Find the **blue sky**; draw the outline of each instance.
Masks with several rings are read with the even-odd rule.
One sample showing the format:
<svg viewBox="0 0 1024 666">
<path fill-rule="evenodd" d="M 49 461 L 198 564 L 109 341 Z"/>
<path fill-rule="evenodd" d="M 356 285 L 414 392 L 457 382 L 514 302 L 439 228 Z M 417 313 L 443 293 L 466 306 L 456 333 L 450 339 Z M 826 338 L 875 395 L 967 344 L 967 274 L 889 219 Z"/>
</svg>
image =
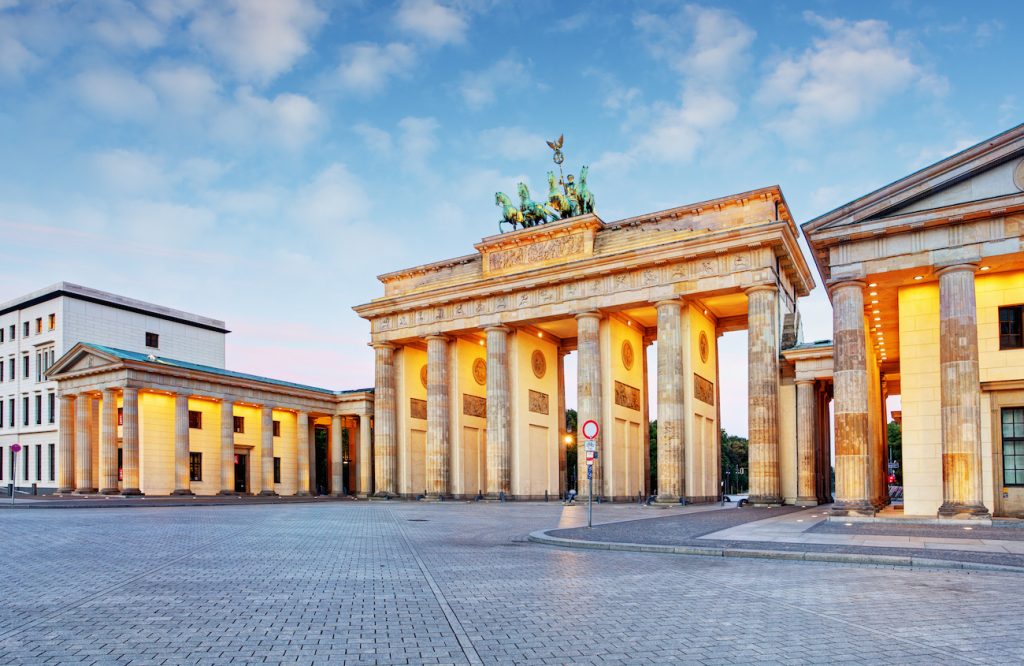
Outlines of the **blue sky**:
<svg viewBox="0 0 1024 666">
<path fill-rule="evenodd" d="M 326 2 L 287 0 L 204 3 L 187 0 L 61 2 L 0 0 L 0 231 L 4 247 L 0 301 L 63 279 L 227 320 L 229 328 L 228 364 L 236 369 L 337 388 L 372 385 L 368 329 L 350 308 L 380 294 L 378 273 L 469 252 L 473 243 L 496 230 L 495 190 L 511 191 L 519 179 L 538 187 L 551 164 L 544 140 L 565 132 L 567 165 L 588 164 L 599 215 L 610 220 L 778 183 L 800 223 L 1024 120 L 1020 44 L 1024 6 L 1011 2 L 737 2 L 733 3 L 476 1 Z M 746 433 L 744 335 L 723 337 L 722 359 L 724 382 L 723 426 Z M 802 304 L 806 339 L 830 337 L 830 309 L 821 288 Z"/>
</svg>

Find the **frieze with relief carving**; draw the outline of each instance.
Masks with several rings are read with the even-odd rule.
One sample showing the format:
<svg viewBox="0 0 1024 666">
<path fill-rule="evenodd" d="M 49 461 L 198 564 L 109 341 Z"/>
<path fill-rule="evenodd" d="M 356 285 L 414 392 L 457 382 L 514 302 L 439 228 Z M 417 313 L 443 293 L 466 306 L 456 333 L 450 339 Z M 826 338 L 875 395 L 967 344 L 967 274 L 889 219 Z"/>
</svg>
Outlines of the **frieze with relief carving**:
<svg viewBox="0 0 1024 666">
<path fill-rule="evenodd" d="M 714 406 L 715 400 L 714 384 L 705 378 L 695 373 L 694 376 L 694 397 L 698 400 L 710 405 Z"/>
<path fill-rule="evenodd" d="M 481 418 L 486 418 L 486 399 L 482 397 L 467 394 L 463 394 L 463 415 Z"/>
<path fill-rule="evenodd" d="M 410 398 L 410 418 L 426 420 L 427 418 L 427 402 L 424 400 L 414 398 Z"/>
<path fill-rule="evenodd" d="M 566 258 L 583 253 L 585 237 L 583 233 L 576 233 L 550 239 L 538 241 L 528 245 L 490 252 L 487 257 L 489 271 L 502 271 L 521 266 L 552 261 L 553 260 Z"/>
<path fill-rule="evenodd" d="M 615 404 L 629 409 L 639 411 L 640 409 L 640 389 L 623 383 L 619 381 L 614 381 L 614 390 Z"/>
<path fill-rule="evenodd" d="M 545 415 L 549 415 L 549 398 L 548 394 L 543 393 L 530 389 L 528 395 L 529 411 L 535 413 Z"/>
</svg>

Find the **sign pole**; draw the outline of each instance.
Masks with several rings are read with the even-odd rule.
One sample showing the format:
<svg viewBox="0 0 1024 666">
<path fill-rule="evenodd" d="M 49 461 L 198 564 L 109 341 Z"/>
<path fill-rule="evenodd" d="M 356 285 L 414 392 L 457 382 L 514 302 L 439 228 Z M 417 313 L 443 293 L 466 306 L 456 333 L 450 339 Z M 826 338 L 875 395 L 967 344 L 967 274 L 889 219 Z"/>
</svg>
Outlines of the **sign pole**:
<svg viewBox="0 0 1024 666">
<path fill-rule="evenodd" d="M 592 474 L 593 466 L 588 464 L 588 528 L 592 528 L 592 517 L 593 495 L 593 472 Z M 13 492 L 12 494 L 12 500 L 13 498 Z"/>
<path fill-rule="evenodd" d="M 12 462 L 13 466 L 11 471 L 12 475 L 11 494 L 11 504 L 12 510 L 15 506 L 16 484 L 16 480 L 18 465 L 19 454 L 22 448 L 19 443 L 15 443 L 10 447 L 14 454 Z"/>
</svg>

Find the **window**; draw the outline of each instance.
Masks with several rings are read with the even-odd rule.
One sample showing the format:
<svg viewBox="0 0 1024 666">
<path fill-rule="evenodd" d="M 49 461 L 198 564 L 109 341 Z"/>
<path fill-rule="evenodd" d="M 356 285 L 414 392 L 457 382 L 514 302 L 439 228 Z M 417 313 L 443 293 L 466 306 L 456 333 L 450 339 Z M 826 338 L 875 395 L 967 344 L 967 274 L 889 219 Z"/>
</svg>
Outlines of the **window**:
<svg viewBox="0 0 1024 666">
<path fill-rule="evenodd" d="M 240 416 L 233 416 L 233 429 L 234 433 L 244 433 L 244 417 Z"/>
<path fill-rule="evenodd" d="M 35 412 L 36 416 L 35 421 L 36 425 L 42 425 L 42 394 L 35 394 Z"/>
<path fill-rule="evenodd" d="M 118 477 L 117 475 L 118 481 L 123 481 L 123 448 L 118 448 L 117 459 Z"/>
<path fill-rule="evenodd" d="M 43 320 L 41 316 L 35 320 L 36 325 L 35 328 L 37 335 L 42 333 L 43 329 Z"/>
<path fill-rule="evenodd" d="M 16 374 L 15 373 L 15 358 L 12 356 L 9 360 L 9 377 L 12 382 L 15 378 Z"/>
<path fill-rule="evenodd" d="M 25 338 L 29 337 L 30 331 L 30 322 L 26 321 L 24 322 L 23 323 L 23 333 L 22 337 Z"/>
<path fill-rule="evenodd" d="M 0 362 L 0 382 L 4 382 L 4 372 L 5 366 L 1 360 Z"/>
<path fill-rule="evenodd" d="M 55 423 L 55 412 L 56 410 L 55 393 L 51 392 L 48 395 L 48 423 L 52 424 Z M 2 419 L 1 415 L 0 419 Z"/>
<path fill-rule="evenodd" d="M 55 444 L 51 443 L 52 444 L 48 444 L 48 452 L 49 456 L 48 461 L 49 462 L 48 469 L 48 481 L 55 481 Z"/>
<path fill-rule="evenodd" d="M 36 466 L 35 464 L 36 481 L 42 481 L 42 445 L 38 444 L 35 446 Z"/>
<path fill-rule="evenodd" d="M 189 410 L 188 414 L 189 424 L 189 429 L 202 429 L 202 411 L 197 411 Z"/>
<path fill-rule="evenodd" d="M 189 457 L 190 481 L 202 481 L 202 452 L 190 452 Z"/>
<path fill-rule="evenodd" d="M 15 338 L 16 331 L 16 327 L 13 323 L 9 327 L 9 337 L 12 342 Z"/>
<path fill-rule="evenodd" d="M 272 420 L 272 436 L 276 437 L 280 437 L 281 433 L 281 422 L 278 420 Z"/>
<path fill-rule="evenodd" d="M 118 426 L 123 426 L 123 407 L 118 407 L 117 410 L 117 422 Z"/>
<path fill-rule="evenodd" d="M 23 377 L 27 380 L 30 376 L 30 358 L 28 354 L 24 354 L 22 358 L 23 372 Z"/>
<path fill-rule="evenodd" d="M 29 470 L 30 464 L 29 457 L 30 449 L 26 446 L 22 446 L 23 457 L 23 479 L 27 482 L 29 479 Z"/>
<path fill-rule="evenodd" d="M 4 475 L 4 466 L 3 451 L 3 447 L 0 447 L 0 479 L 2 479 Z"/>
<path fill-rule="evenodd" d="M 1024 486 L 1024 408 L 1004 408 L 1001 413 L 1002 425 L 1003 471 L 1003 486 Z"/>
<path fill-rule="evenodd" d="M 36 357 L 36 381 L 37 383 L 42 381 L 43 359 L 42 352 L 37 352 Z"/>
<path fill-rule="evenodd" d="M 159 348 L 159 334 L 151 332 L 145 332 L 145 346 L 152 348 Z"/>
<path fill-rule="evenodd" d="M 1022 328 L 1022 320 L 1024 320 L 1024 306 L 1018 305 L 1014 306 L 1001 307 L 998 309 L 999 319 L 1000 349 L 1016 349 L 1024 347 L 1024 328 Z"/>
<path fill-rule="evenodd" d="M 29 409 L 29 398 L 27 395 L 23 397 L 23 425 L 28 426 L 30 422 Z"/>
<path fill-rule="evenodd" d="M 9 402 L 9 426 L 14 428 L 15 424 L 15 399 L 10 397 Z"/>
<path fill-rule="evenodd" d="M 55 313 L 48 314 L 48 330 L 51 331 L 55 330 L 56 324 L 56 317 Z"/>
<path fill-rule="evenodd" d="M 273 482 L 276 484 L 281 483 L 281 457 L 273 457 Z"/>
<path fill-rule="evenodd" d="M 0 343 L 3 343 L 4 341 L 5 336 L 5 332 L 3 328 L 1 326 L 0 328 Z M 0 460 L 2 460 L 2 456 L 0 456 Z"/>
<path fill-rule="evenodd" d="M 4 421 L 3 417 L 4 405 L 2 400 L 0 400 L 0 428 L 4 428 Z"/>
</svg>

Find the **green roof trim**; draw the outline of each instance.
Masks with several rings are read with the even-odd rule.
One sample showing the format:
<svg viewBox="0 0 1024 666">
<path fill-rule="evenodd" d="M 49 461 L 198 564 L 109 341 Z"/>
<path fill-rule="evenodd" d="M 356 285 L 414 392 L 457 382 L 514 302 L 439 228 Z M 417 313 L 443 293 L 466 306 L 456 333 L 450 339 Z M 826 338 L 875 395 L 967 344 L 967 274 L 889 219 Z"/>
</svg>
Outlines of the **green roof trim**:
<svg viewBox="0 0 1024 666">
<path fill-rule="evenodd" d="M 787 349 L 785 351 L 831 347 L 833 342 L 830 338 L 807 343 L 801 343 Z"/>
<path fill-rule="evenodd" d="M 120 359 L 197 371 L 230 378 L 248 380 L 289 388 L 316 392 L 331 395 L 342 395 L 366 392 L 372 392 L 374 389 L 359 389 L 338 391 L 245 373 L 173 359 L 124 350 L 91 343 L 83 342 L 83 346 L 114 356 Z"/>
</svg>

